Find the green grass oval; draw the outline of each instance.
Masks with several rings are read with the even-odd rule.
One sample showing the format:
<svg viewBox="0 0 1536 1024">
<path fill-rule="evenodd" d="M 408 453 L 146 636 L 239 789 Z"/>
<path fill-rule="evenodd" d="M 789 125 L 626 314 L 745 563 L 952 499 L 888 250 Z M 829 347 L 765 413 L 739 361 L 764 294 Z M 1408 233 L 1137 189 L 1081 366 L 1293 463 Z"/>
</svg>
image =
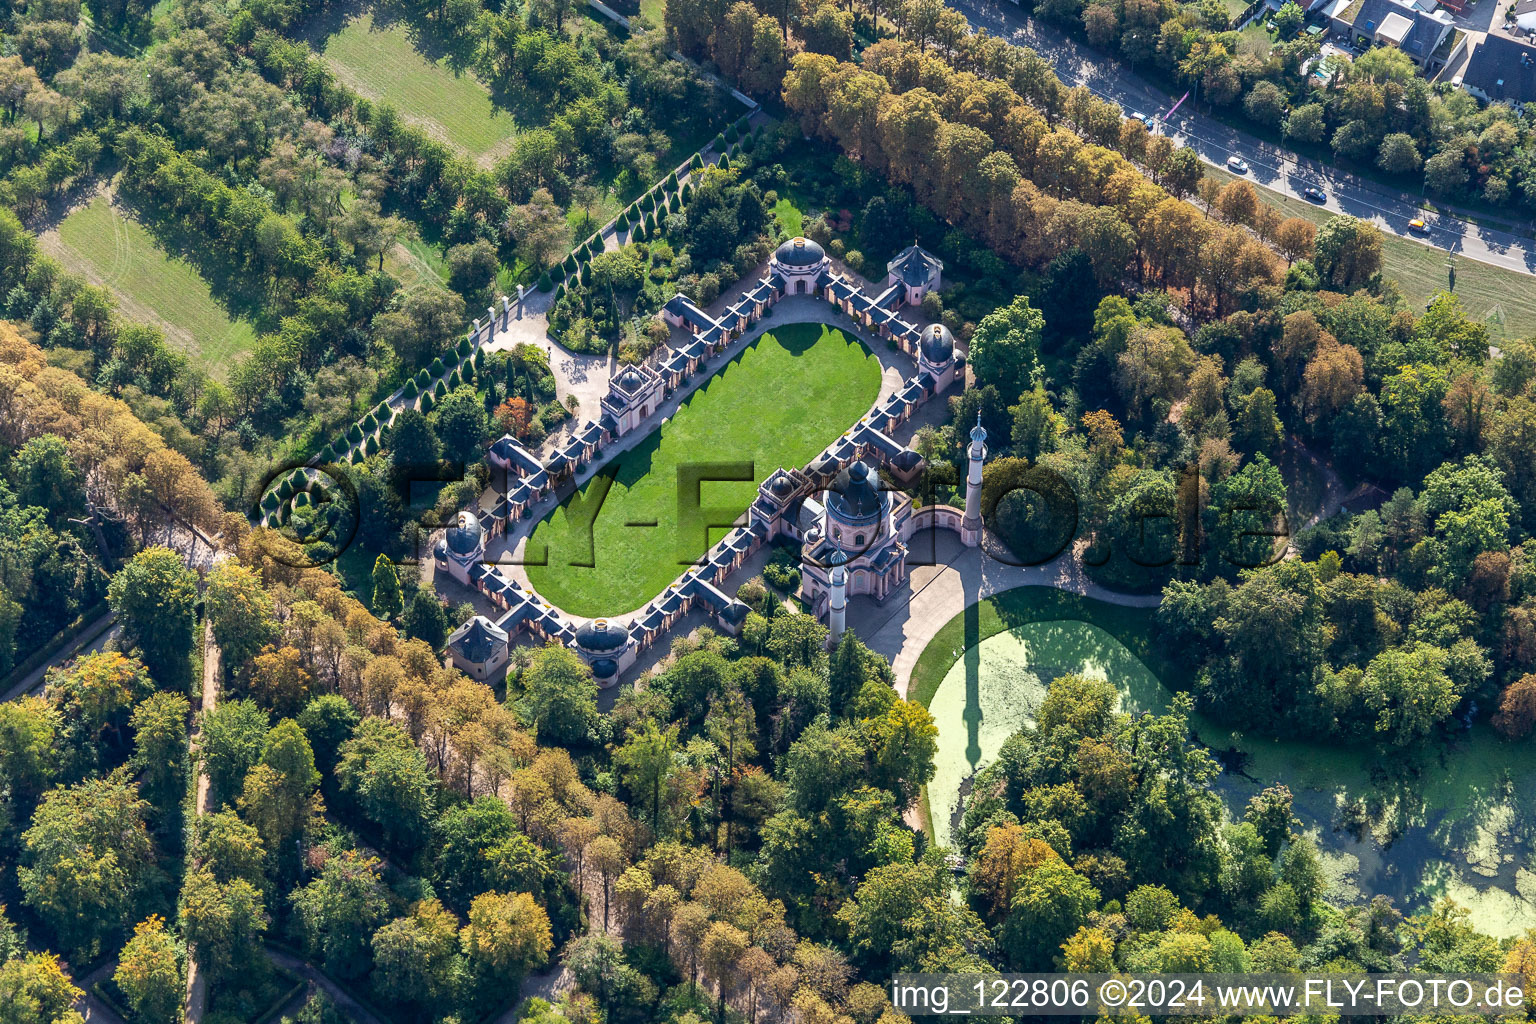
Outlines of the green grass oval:
<svg viewBox="0 0 1536 1024">
<path fill-rule="evenodd" d="M 708 481 L 699 485 L 699 504 L 711 512 L 708 523 L 727 524 L 748 507 L 760 483 L 779 466 L 801 467 L 865 415 L 879 394 L 881 363 L 861 343 L 821 324 L 788 324 L 763 335 L 692 395 L 661 428 L 621 455 L 536 527 L 527 545 L 527 560 L 536 560 L 548 545 L 544 564 L 527 566 L 529 579 L 545 598 L 575 616 L 587 617 L 628 612 L 649 601 L 727 531 L 723 527 L 704 530 L 698 517 L 679 517 L 679 470 L 700 464 L 750 464 L 750 480 Z M 603 477 L 612 482 L 594 520 L 587 503 L 600 493 Z"/>
</svg>

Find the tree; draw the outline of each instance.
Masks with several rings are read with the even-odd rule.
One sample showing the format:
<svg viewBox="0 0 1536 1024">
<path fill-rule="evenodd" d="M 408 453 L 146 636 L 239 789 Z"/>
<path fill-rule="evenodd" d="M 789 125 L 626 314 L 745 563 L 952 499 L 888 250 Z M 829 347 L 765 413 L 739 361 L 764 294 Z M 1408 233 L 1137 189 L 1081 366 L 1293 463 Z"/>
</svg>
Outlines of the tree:
<svg viewBox="0 0 1536 1024">
<path fill-rule="evenodd" d="M 312 811 L 311 797 L 320 780 L 307 739 L 298 724 L 291 719 L 283 719 L 269 731 L 265 739 L 260 762 L 246 774 L 239 806 L 245 819 L 256 827 L 269 850 L 287 850 L 287 844 L 302 828 Z"/>
<path fill-rule="evenodd" d="M 363 720 L 350 739 L 341 745 L 335 775 L 342 793 L 354 801 L 365 818 L 377 825 L 390 848 L 407 853 L 419 848 L 429 835 L 437 797 L 437 783 L 420 750 L 398 724 L 380 718 L 370 717 Z"/>
<path fill-rule="evenodd" d="M 110 936 L 124 929 L 139 900 L 154 859 L 154 848 L 144 823 L 145 804 L 130 785 L 115 776 L 48 792 L 33 815 L 31 827 L 22 836 L 21 865 L 16 872 L 23 899 L 76 955 L 95 956 Z"/>
<path fill-rule="evenodd" d="M 162 687 L 173 688 L 183 684 L 190 672 L 189 660 L 194 640 L 194 611 L 197 598 L 197 578 L 176 553 L 167 548 L 156 546 L 141 551 L 113 577 L 108 589 L 108 598 L 123 627 L 125 641 L 138 649 L 149 672 Z"/>
<path fill-rule="evenodd" d="M 187 723 L 190 707 L 186 697 L 173 693 L 155 693 L 136 707 L 130 721 L 135 737 L 134 765 L 142 772 L 142 790 L 153 805 L 164 812 L 175 806 L 185 793 L 186 772 L 188 764 Z"/>
<path fill-rule="evenodd" d="M 1501 695 L 1498 712 L 1492 717 L 1492 725 L 1508 738 L 1517 740 L 1524 738 L 1536 727 L 1536 674 L 1525 674 L 1510 684 Z"/>
<path fill-rule="evenodd" d="M 196 819 L 192 849 L 194 863 L 223 884 L 240 877 L 254 885 L 264 884 L 265 847 L 256 829 L 243 821 L 231 810 L 225 809 L 201 816 Z"/>
<path fill-rule="evenodd" d="M 1054 451 L 1062 428 L 1061 416 L 1055 411 L 1049 396 L 1038 382 L 1034 388 L 1022 393 L 1017 404 L 1009 409 L 1013 422 L 1011 438 L 1017 454 L 1021 457 L 1032 461 L 1047 453 Z"/>
<path fill-rule="evenodd" d="M 1286 138 L 1311 143 L 1316 143 L 1322 140 L 1326 130 L 1326 123 L 1323 105 L 1316 103 L 1311 103 L 1293 108 L 1283 121 L 1282 132 Z"/>
<path fill-rule="evenodd" d="M 624 784 L 640 808 L 647 808 L 652 833 L 661 837 L 660 820 L 662 804 L 672 778 L 677 769 L 673 759 L 677 749 L 677 727 L 672 725 L 664 730 L 648 719 L 641 730 L 632 732 L 627 741 L 613 752 L 614 763 L 619 767 Z"/>
<path fill-rule="evenodd" d="M 1455 685 L 1446 672 L 1446 651 L 1421 642 L 1404 649 L 1392 649 L 1379 653 L 1366 668 L 1362 689 L 1364 705 L 1376 715 L 1375 731 L 1384 743 L 1400 746 L 1425 736 L 1454 709 L 1460 696 Z"/>
<path fill-rule="evenodd" d="M 454 980 L 455 955 L 458 949 L 458 926 L 456 918 L 435 899 L 418 901 L 411 909 L 409 916 L 397 918 L 377 930 L 372 937 L 375 985 L 383 996 L 391 1001 L 426 1006 L 451 997 Z"/>
<path fill-rule="evenodd" d="M 1399 132 L 1386 135 L 1380 145 L 1376 160 L 1378 167 L 1390 174 L 1409 174 L 1418 170 L 1421 160 L 1418 148 L 1412 136 Z"/>
<path fill-rule="evenodd" d="M 226 673 L 243 671 L 251 660 L 274 637 L 276 620 L 272 602 L 255 571 L 233 560 L 218 562 L 209 572 L 206 581 L 205 612 L 221 655 L 221 663 Z"/>
<path fill-rule="evenodd" d="M 514 981 L 529 970 L 546 962 L 553 947 L 549 916 L 527 892 L 506 893 L 488 892 L 476 897 L 471 904 L 467 923 L 459 934 L 461 949 L 473 968 L 484 978 L 506 984 Z"/>
<path fill-rule="evenodd" d="M 1287 260 L 1288 265 L 1301 258 L 1310 258 L 1313 253 L 1317 228 L 1311 222 L 1299 217 L 1284 218 L 1275 229 L 1274 242 L 1278 250 Z"/>
<path fill-rule="evenodd" d="M 566 646 L 552 642 L 537 651 L 522 677 L 525 694 L 523 698 L 524 716 L 541 742 L 564 746 L 580 746 L 589 743 L 598 721 L 596 684 L 588 667 Z"/>
<path fill-rule="evenodd" d="M 296 929 L 308 954 L 322 957 L 327 968 L 345 979 L 361 978 L 370 967 L 370 939 L 382 922 L 388 910 L 387 892 L 378 876 L 379 861 L 350 850 L 328 858 L 320 875 L 290 895 Z"/>
<path fill-rule="evenodd" d="M 1272 82 L 1261 80 L 1254 84 L 1244 101 L 1244 110 L 1250 118 L 1271 128 L 1278 127 L 1286 115 L 1286 103 L 1284 95 L 1278 87 Z"/>
<path fill-rule="evenodd" d="M 83 1018 L 72 1006 L 85 995 L 73 982 L 55 955 L 42 953 L 29 953 L 0 962 L 0 1003 L 5 1024 L 82 1024 Z"/>
<path fill-rule="evenodd" d="M 357 710 L 346 698 L 338 694 L 322 694 L 311 699 L 297 718 L 297 722 L 304 731 L 313 752 L 316 768 L 324 774 L 330 773 L 335 767 L 340 747 L 351 735 L 360 720 Z"/>
<path fill-rule="evenodd" d="M 570 248 L 571 230 L 561 210 L 555 203 L 548 189 L 536 188 L 526 204 L 508 206 L 502 228 L 516 243 L 519 253 L 536 266 L 542 268 L 551 267 Z"/>
<path fill-rule="evenodd" d="M 1427 187 L 1442 195 L 1455 196 L 1465 189 L 1468 181 L 1468 172 L 1464 162 L 1463 150 L 1457 146 L 1447 145 L 1424 162 L 1424 176 Z"/>
<path fill-rule="evenodd" d="M 207 975 L 211 984 L 249 972 L 261 972 L 266 959 L 261 947 L 268 923 L 261 891 L 244 877 L 221 882 L 205 868 L 188 872 L 181 891 L 181 929 L 199 966 Z"/>
<path fill-rule="evenodd" d="M 178 1019 L 185 991 L 180 950 L 174 936 L 166 930 L 164 918 L 153 915 L 135 926 L 134 935 L 122 949 L 114 976 L 114 981 L 127 998 L 131 1007 L 141 1019 L 152 1024 L 169 1024 Z"/>
<path fill-rule="evenodd" d="M 979 385 L 994 384 L 1001 395 L 1017 395 L 1032 383 L 1037 370 L 1041 336 L 1045 321 L 1040 312 L 1031 306 L 1027 296 L 1018 296 L 1013 302 L 992 312 L 980 321 L 970 343 L 970 362 Z"/>
<path fill-rule="evenodd" d="M 434 471 L 441 456 L 441 444 L 427 418 L 419 410 L 407 408 L 396 416 L 388 431 L 387 444 L 391 451 L 391 465 L 395 472 L 397 485 L 408 482 L 414 474 L 422 474 Z"/>
<path fill-rule="evenodd" d="M 1315 263 L 1320 275 L 1337 289 L 1348 292 L 1363 286 L 1381 270 L 1382 239 L 1379 229 L 1369 222 L 1346 216 L 1332 218 L 1319 229 L 1314 243 Z"/>
<path fill-rule="evenodd" d="M 426 643 L 435 651 L 443 649 L 450 625 L 446 609 L 436 595 L 425 589 L 416 592 L 406 610 L 402 624 L 407 634 Z"/>
<path fill-rule="evenodd" d="M 487 419 L 482 403 L 471 387 L 465 385 L 454 389 L 437 405 L 432 415 L 437 435 L 441 443 L 443 455 L 450 461 L 468 462 L 479 457 L 481 445 L 485 442 L 488 431 Z"/>
<path fill-rule="evenodd" d="M 376 559 L 372 572 L 373 587 L 372 604 L 376 613 L 387 619 L 392 619 L 402 611 L 403 601 L 400 579 L 394 563 L 387 555 L 381 553 Z"/>
<path fill-rule="evenodd" d="M 1302 7 L 1293 0 L 1288 0 L 1276 13 L 1274 17 L 1274 23 L 1278 33 L 1282 39 L 1287 39 L 1296 34 L 1301 28 L 1305 20 L 1305 13 Z"/>
<path fill-rule="evenodd" d="M 893 703 L 882 716 L 868 723 L 871 751 L 871 782 L 896 794 L 899 806 L 906 807 L 915 799 L 918 792 L 933 776 L 938 730 L 929 711 L 914 701 L 898 700 Z"/>
<path fill-rule="evenodd" d="M 209 777 L 213 800 L 217 803 L 230 800 L 242 789 L 246 773 L 260 760 L 268 730 L 268 715 L 250 699 L 223 702 L 215 710 L 203 713 L 198 748 L 198 756 L 204 770 Z"/>
<path fill-rule="evenodd" d="M 1048 970 L 1059 955 L 1060 946 L 1085 923 L 1099 903 L 1099 893 L 1085 878 L 1061 862 L 1047 862 L 1028 874 L 1022 881 L 1014 895 L 1000 937 L 1000 943 L 1014 966 L 1022 970 Z"/>
<path fill-rule="evenodd" d="M 16 700 L 0 703 L 0 775 L 11 788 L 11 799 L 27 807 L 46 789 L 58 768 L 58 755 L 54 745 L 62 726 L 61 712 L 42 697 L 24 696 Z"/>
<path fill-rule="evenodd" d="M 82 515 L 86 509 L 83 476 L 70 457 L 65 440 L 53 434 L 43 434 L 28 439 L 15 454 L 8 475 L 15 486 L 17 503 L 26 506 L 35 506 L 47 510 L 51 522 L 58 525 L 69 517 Z"/>
<path fill-rule="evenodd" d="M 59 715 L 73 755 L 80 764 L 90 763 L 95 757 L 94 745 L 108 740 L 117 741 L 135 705 L 154 692 L 154 684 L 139 661 L 114 651 L 89 653 L 68 666 L 47 673 L 46 698 Z"/>
<path fill-rule="evenodd" d="M 499 267 L 495 246 L 485 239 L 478 239 L 473 242 L 451 246 L 446 254 L 446 262 L 449 273 L 448 286 L 467 301 L 481 305 L 492 285 Z"/>
</svg>

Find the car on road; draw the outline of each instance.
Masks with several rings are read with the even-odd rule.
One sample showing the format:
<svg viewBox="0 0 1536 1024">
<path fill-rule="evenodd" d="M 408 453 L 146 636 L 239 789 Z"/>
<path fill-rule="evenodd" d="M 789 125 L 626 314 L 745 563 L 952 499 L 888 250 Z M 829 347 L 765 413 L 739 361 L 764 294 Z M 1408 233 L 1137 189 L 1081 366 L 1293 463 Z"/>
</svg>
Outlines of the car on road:
<svg viewBox="0 0 1536 1024">
<path fill-rule="evenodd" d="M 1421 218 L 1413 218 L 1408 225 L 1408 230 L 1414 234 L 1423 235 L 1428 234 L 1428 229 L 1425 221 Z"/>
<path fill-rule="evenodd" d="M 1319 203 L 1325 203 L 1327 199 L 1325 192 L 1320 188 L 1316 186 L 1308 186 L 1303 189 L 1303 194 L 1305 198 L 1311 201 Z"/>
<path fill-rule="evenodd" d="M 1249 165 L 1244 159 L 1234 154 L 1227 159 L 1226 164 L 1228 169 L 1238 174 L 1246 174 L 1249 170 Z"/>
<path fill-rule="evenodd" d="M 1147 115 L 1137 111 L 1133 111 L 1128 115 L 1130 119 L 1137 121 L 1150 128 L 1153 120 Z"/>
</svg>

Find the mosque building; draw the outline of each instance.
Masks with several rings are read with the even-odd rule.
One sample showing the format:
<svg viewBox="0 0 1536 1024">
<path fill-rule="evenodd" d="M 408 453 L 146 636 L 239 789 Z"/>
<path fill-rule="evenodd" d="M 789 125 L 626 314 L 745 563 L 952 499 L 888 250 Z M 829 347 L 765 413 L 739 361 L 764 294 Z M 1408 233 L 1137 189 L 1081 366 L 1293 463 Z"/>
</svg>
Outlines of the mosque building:
<svg viewBox="0 0 1536 1024">
<path fill-rule="evenodd" d="M 848 599 L 859 595 L 883 602 L 908 582 L 907 542 L 918 529 L 949 529 L 971 547 L 981 540 L 980 493 L 986 434 L 979 423 L 971 433 L 965 509 L 935 504 L 915 510 L 908 495 L 884 481 L 907 482 L 918 476 L 923 460 L 887 433 L 910 418 L 925 401 L 963 380 L 963 362 L 950 331 L 940 323 L 919 329 L 897 314 L 941 286 L 943 262 L 914 244 L 889 261 L 884 289 L 872 299 L 855 280 L 834 272 L 824 248 L 809 238 L 792 238 L 778 246 L 763 278 L 751 284 L 717 320 L 680 293 L 661 310 L 663 319 L 686 332 L 688 339 L 614 375 L 597 419 L 577 427 L 561 448 L 541 462 L 509 435 L 494 443 L 487 459 L 505 475 L 505 494 L 492 512 L 463 512 L 433 548 L 434 567 L 483 595 L 498 611 L 498 617 L 477 616 L 452 634 L 447 647 L 448 660 L 476 678 L 490 678 L 508 662 L 508 644 L 520 633 L 570 646 L 591 668 L 599 686 L 615 685 L 644 649 L 661 640 L 683 616 L 696 609 L 706 612 L 724 633 L 738 635 L 749 609 L 721 588 L 752 553 L 781 536 L 801 544 L 801 596 L 811 612 L 827 623 L 832 643 L 846 630 Z M 742 521 L 652 601 L 622 621 L 601 617 L 577 626 L 536 593 L 485 561 L 486 545 L 548 498 L 563 481 L 579 484 L 583 470 L 596 470 L 604 447 L 642 426 L 690 376 L 760 319 L 774 303 L 791 294 L 819 297 L 916 360 L 916 372 L 805 468 L 779 468 L 764 481 Z"/>
</svg>

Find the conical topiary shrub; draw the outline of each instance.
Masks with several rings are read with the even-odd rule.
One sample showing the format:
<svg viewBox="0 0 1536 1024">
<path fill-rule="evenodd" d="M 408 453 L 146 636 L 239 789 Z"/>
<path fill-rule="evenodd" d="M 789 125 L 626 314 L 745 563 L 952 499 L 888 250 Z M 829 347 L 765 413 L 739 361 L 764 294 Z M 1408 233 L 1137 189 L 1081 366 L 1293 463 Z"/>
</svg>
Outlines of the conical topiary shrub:
<svg viewBox="0 0 1536 1024">
<path fill-rule="evenodd" d="M 370 411 L 363 419 L 361 423 L 362 429 L 366 432 L 371 432 L 378 428 L 378 422 L 374 415 Z"/>
<path fill-rule="evenodd" d="M 372 435 L 368 437 L 365 447 L 367 455 L 374 455 L 379 451 L 381 443 L 378 435 Z"/>
<path fill-rule="evenodd" d="M 431 392 L 422 393 L 418 408 L 424 414 L 430 413 L 435 405 L 434 397 Z"/>
<path fill-rule="evenodd" d="M 739 139 L 740 135 L 736 124 L 733 123 L 725 130 L 724 137 L 726 141 L 733 144 Z"/>
<path fill-rule="evenodd" d="M 419 389 L 414 378 L 407 381 L 402 391 L 403 396 L 408 400 L 413 400 L 419 393 Z"/>
<path fill-rule="evenodd" d="M 420 389 L 424 389 L 431 384 L 432 375 L 425 368 L 416 375 L 415 381 Z"/>
<path fill-rule="evenodd" d="M 354 444 L 362 440 L 363 433 L 359 424 L 354 423 L 347 432 L 347 438 Z"/>
<path fill-rule="evenodd" d="M 444 373 L 444 365 L 441 357 L 435 357 L 429 367 L 430 376 L 434 378 L 439 377 Z"/>
<path fill-rule="evenodd" d="M 464 337 L 455 349 L 460 357 L 466 357 L 471 353 L 472 345 L 468 337 Z"/>
<path fill-rule="evenodd" d="M 456 368 L 449 374 L 448 381 L 448 387 L 450 390 L 455 389 L 462 385 L 463 381 L 460 369 Z"/>
<path fill-rule="evenodd" d="M 552 288 L 552 282 L 550 274 L 546 269 L 539 277 L 536 286 L 538 291 L 542 293 L 546 293 Z"/>
<path fill-rule="evenodd" d="M 703 169 L 703 161 L 699 153 L 695 153 L 690 161 L 690 168 L 695 171 Z"/>
</svg>

